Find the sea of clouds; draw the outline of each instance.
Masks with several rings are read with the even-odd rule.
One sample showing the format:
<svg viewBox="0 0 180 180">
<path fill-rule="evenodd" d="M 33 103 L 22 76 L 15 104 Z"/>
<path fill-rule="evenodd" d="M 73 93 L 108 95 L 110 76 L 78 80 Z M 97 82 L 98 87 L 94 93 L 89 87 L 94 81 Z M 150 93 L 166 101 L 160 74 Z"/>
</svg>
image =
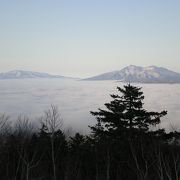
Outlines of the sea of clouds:
<svg viewBox="0 0 180 180">
<path fill-rule="evenodd" d="M 95 119 L 90 113 L 90 111 L 96 111 L 99 107 L 104 108 L 104 103 L 109 102 L 111 98 L 109 94 L 117 93 L 117 86 L 123 87 L 124 84 L 116 81 L 83 81 L 71 80 L 49 79 L 26 79 L 22 80 L 0 80 L 0 113 L 5 113 L 10 116 L 12 120 L 16 119 L 19 114 L 29 116 L 31 120 L 35 122 L 38 121 L 39 117 L 43 115 L 44 111 L 50 108 L 51 104 L 52 105 L 58 106 L 59 111 L 63 120 L 65 127 L 71 127 L 76 130 L 84 132 L 88 131 L 88 126 L 96 123 Z M 145 97 L 144 103 L 146 108 L 151 111 L 156 111 L 167 110 L 168 114 L 164 119 L 163 117 L 160 127 L 164 127 L 171 130 L 173 128 L 177 130 L 180 129 L 180 84 L 134 84 L 141 87 L 142 87 Z"/>
</svg>

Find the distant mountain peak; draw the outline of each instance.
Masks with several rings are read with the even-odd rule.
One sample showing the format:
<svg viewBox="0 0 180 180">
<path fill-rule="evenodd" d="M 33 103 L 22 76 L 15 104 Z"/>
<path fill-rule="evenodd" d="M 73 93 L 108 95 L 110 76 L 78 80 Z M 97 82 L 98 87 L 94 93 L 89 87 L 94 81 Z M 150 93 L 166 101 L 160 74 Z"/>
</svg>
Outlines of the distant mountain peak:
<svg viewBox="0 0 180 180">
<path fill-rule="evenodd" d="M 72 78 L 59 75 L 52 75 L 47 73 L 37 72 L 32 71 L 18 70 L 12 70 L 4 73 L 0 73 L 0 79 L 21 79 L 36 78 L 55 78 L 68 79 L 72 79 Z"/>
<path fill-rule="evenodd" d="M 140 66 L 134 65 L 130 65 L 126 67 L 124 68 L 143 68 Z"/>
<path fill-rule="evenodd" d="M 132 65 L 130 65 L 118 71 L 115 71 L 106 73 L 93 77 L 86 79 L 87 80 L 116 80 L 124 82 L 146 83 L 180 83 L 180 73 L 174 72 L 165 68 L 161 67 L 153 66 L 144 67 Z"/>
</svg>

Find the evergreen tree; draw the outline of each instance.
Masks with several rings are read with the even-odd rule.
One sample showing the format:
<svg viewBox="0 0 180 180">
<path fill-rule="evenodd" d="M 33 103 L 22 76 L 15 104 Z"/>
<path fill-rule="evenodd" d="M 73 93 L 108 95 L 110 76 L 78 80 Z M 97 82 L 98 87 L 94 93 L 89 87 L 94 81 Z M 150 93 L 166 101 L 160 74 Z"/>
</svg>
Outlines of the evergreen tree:
<svg viewBox="0 0 180 180">
<path fill-rule="evenodd" d="M 117 88 L 120 93 L 121 94 L 115 95 L 110 95 L 113 99 L 110 103 L 106 103 L 105 105 L 107 109 L 108 110 L 103 110 L 101 109 L 100 108 L 98 112 L 91 112 L 92 115 L 96 116 L 97 120 L 97 122 L 96 126 L 92 127 L 91 128 L 94 134 L 100 136 L 105 135 L 105 134 L 109 136 L 130 135 L 131 136 L 135 134 L 137 135 L 139 133 L 143 134 L 149 131 L 150 127 L 156 125 L 160 123 L 160 118 L 166 115 L 167 113 L 166 111 L 158 112 L 150 112 L 143 108 L 143 103 L 144 97 L 143 93 L 139 87 L 133 86 L 130 84 L 124 86 L 124 88 L 118 87 Z"/>
</svg>

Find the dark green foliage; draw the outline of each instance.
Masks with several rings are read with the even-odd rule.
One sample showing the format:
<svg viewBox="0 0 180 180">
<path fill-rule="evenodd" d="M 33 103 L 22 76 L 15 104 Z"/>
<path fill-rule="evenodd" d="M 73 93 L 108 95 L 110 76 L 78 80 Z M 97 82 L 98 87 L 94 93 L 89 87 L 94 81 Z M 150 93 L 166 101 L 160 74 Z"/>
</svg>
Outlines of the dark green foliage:
<svg viewBox="0 0 180 180">
<path fill-rule="evenodd" d="M 124 86 L 124 88 L 117 87 L 117 88 L 120 93 L 119 95 L 110 95 L 113 99 L 110 103 L 106 103 L 105 105 L 107 109 L 108 110 L 103 110 L 101 109 L 100 108 L 98 112 L 91 112 L 92 115 L 96 116 L 98 122 L 96 126 L 91 128 L 95 134 L 103 134 L 105 133 L 111 136 L 126 136 L 126 137 L 130 135 L 133 136 L 138 134 L 139 133 L 144 133 L 148 132 L 150 127 L 155 126 L 160 123 L 160 118 L 166 115 L 167 113 L 166 111 L 158 112 L 149 112 L 143 108 L 143 102 L 144 98 L 143 93 L 139 87 L 137 87 L 133 86 L 129 84 Z"/>
</svg>

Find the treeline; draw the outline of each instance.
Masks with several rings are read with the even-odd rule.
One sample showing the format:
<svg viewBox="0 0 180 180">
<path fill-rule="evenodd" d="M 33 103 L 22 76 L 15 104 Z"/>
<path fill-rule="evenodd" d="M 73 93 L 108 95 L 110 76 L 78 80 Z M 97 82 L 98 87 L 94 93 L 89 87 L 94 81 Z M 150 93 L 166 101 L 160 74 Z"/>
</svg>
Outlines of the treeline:
<svg viewBox="0 0 180 180">
<path fill-rule="evenodd" d="M 11 124 L 5 115 L 0 116 L 0 180 L 180 180 L 180 157 L 179 132 L 166 133 L 164 129 L 157 129 L 156 126 L 161 122 L 161 118 L 167 114 L 167 111 L 157 112 L 149 112 L 143 108 L 143 93 L 140 88 L 128 84 L 122 88 L 118 87 L 119 95 L 111 95 L 113 100 L 109 103 L 105 104 L 106 108 L 105 110 L 100 109 L 96 112 L 91 112 L 97 119 L 97 124 L 91 128 L 91 134 L 87 135 L 82 135 L 78 133 L 71 137 L 64 133 L 62 127 L 62 122 L 56 107 L 52 106 L 44 115 L 41 119 L 39 129 L 34 129 L 32 125 L 28 119 L 20 117 L 16 123 Z"/>
</svg>

